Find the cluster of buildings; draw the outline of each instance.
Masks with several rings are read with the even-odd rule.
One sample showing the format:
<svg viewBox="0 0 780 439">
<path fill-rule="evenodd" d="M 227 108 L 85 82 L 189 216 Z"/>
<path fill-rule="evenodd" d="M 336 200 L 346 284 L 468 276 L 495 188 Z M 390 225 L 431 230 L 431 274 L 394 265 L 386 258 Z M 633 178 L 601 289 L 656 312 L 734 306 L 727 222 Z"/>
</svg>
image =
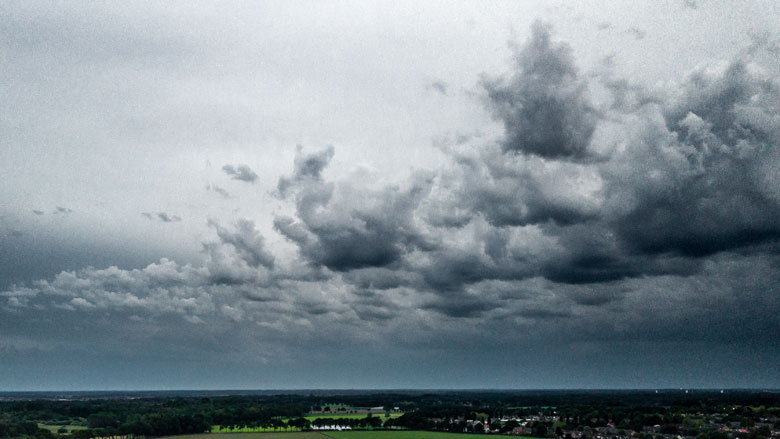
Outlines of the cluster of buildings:
<svg viewBox="0 0 780 439">
<path fill-rule="evenodd" d="M 578 427 L 574 429 L 553 429 L 548 426 L 546 437 L 556 437 L 562 439 L 702 439 L 702 433 L 709 439 L 716 438 L 749 439 L 765 438 L 774 439 L 780 439 L 780 417 L 770 417 L 762 418 L 757 422 L 751 422 L 749 427 L 744 425 L 740 422 L 723 422 L 727 415 L 707 415 L 699 413 L 691 417 L 697 420 L 695 429 L 682 424 L 645 426 L 640 430 L 617 428 L 614 423 L 609 423 L 605 426 L 592 427 Z M 451 421 L 465 424 L 464 432 L 501 433 L 520 436 L 535 436 L 535 427 L 540 421 L 547 425 L 552 425 L 560 419 L 556 416 L 540 416 L 534 416 L 479 420 L 454 419 Z M 509 422 L 517 425 L 508 430 L 504 428 Z M 668 433 L 669 427 L 679 433 Z M 501 429 L 495 429 L 496 425 L 502 425 Z M 721 433 L 713 437 L 712 433 Z M 691 434 L 695 430 L 695 435 Z"/>
<path fill-rule="evenodd" d="M 336 425 L 311 425 L 308 427 L 312 430 L 319 431 L 319 430 L 328 431 L 341 431 L 352 430 L 352 428 L 348 426 Z"/>
</svg>

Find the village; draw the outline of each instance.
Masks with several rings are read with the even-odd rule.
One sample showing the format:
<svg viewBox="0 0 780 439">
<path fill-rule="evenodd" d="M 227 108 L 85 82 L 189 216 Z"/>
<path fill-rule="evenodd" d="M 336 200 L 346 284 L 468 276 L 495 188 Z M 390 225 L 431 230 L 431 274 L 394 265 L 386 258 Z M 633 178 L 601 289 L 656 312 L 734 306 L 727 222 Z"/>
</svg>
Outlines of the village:
<svg viewBox="0 0 780 439">
<path fill-rule="evenodd" d="M 780 421 L 777 415 L 760 417 L 756 420 L 749 418 L 736 421 L 734 413 L 696 413 L 679 415 L 681 422 L 660 423 L 632 428 L 632 421 L 627 419 L 617 422 L 610 420 L 604 423 L 598 418 L 592 418 L 579 424 L 571 426 L 577 419 L 563 417 L 555 411 L 548 415 L 540 413 L 533 415 L 493 417 L 481 414 L 471 417 L 464 416 L 452 417 L 429 417 L 429 428 L 454 432 L 510 435 L 528 437 L 547 437 L 563 439 L 735 439 L 780 438 Z M 383 428 L 406 428 L 403 417 L 387 416 L 400 413 L 399 406 L 388 409 L 381 407 L 361 407 L 336 412 L 335 416 L 345 413 L 352 414 L 365 414 L 369 419 L 374 416 L 374 426 L 378 426 L 381 418 Z M 311 412 L 324 417 L 314 419 L 308 427 L 312 430 L 333 430 L 340 431 L 366 427 L 353 418 L 330 418 L 334 413 L 327 411 Z"/>
</svg>

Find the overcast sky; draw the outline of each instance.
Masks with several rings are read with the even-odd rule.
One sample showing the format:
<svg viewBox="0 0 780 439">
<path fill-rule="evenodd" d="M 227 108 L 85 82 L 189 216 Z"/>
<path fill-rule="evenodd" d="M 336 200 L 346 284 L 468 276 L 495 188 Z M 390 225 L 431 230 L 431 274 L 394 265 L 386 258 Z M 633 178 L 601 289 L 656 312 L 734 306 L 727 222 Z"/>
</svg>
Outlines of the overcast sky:
<svg viewBox="0 0 780 439">
<path fill-rule="evenodd" d="M 780 387 L 780 3 L 771 1 L 521 2 L 40 2 L 25 0 L 0 3 L 0 390 L 136 389 Z"/>
</svg>

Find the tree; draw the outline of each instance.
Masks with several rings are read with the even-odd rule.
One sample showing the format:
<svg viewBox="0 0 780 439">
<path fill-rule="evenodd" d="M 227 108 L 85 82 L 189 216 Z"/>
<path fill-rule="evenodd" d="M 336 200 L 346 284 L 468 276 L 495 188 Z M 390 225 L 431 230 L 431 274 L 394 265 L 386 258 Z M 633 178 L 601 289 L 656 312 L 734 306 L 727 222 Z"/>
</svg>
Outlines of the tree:
<svg viewBox="0 0 780 439">
<path fill-rule="evenodd" d="M 74 439 L 91 439 L 94 435 L 92 430 L 90 429 L 84 429 L 82 430 L 74 430 L 72 434 L 73 438 Z"/>
<path fill-rule="evenodd" d="M 120 424 L 115 414 L 107 412 L 99 412 L 89 415 L 88 420 L 88 426 L 93 429 L 97 428 L 116 427 Z"/>
<path fill-rule="evenodd" d="M 545 437 L 547 434 L 547 427 L 541 422 L 537 422 L 532 431 L 532 435 L 536 437 Z"/>
</svg>

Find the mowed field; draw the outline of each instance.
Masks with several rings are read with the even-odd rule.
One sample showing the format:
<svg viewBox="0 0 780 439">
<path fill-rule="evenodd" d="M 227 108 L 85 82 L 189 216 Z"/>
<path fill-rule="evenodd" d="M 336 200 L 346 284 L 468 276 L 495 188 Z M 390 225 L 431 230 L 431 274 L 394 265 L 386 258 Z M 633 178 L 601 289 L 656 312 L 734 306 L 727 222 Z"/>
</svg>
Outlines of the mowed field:
<svg viewBox="0 0 780 439">
<path fill-rule="evenodd" d="M 374 431 L 361 430 L 357 431 L 326 431 L 321 433 L 333 439 L 482 439 L 507 437 L 502 435 L 439 432 L 429 431 L 415 431 L 401 430 L 397 431 L 391 430 L 378 430 Z M 509 436 L 513 439 L 533 439 L 533 438 L 521 436 Z"/>
<path fill-rule="evenodd" d="M 305 432 L 265 432 L 243 433 L 210 433 L 187 435 L 166 436 L 167 439 L 213 439 L 221 437 L 225 439 L 329 439 L 328 437 L 318 432 L 309 431 Z"/>
<path fill-rule="evenodd" d="M 332 431 L 316 432 L 312 431 L 302 432 L 267 432 L 245 433 L 214 433 L 191 435 L 170 436 L 169 439 L 217 439 L 216 437 L 223 436 L 227 439 L 483 439 L 504 437 L 500 435 L 453 433 L 424 431 L 390 430 L 364 430 L 362 431 Z M 512 436 L 512 439 L 534 439 L 526 436 Z"/>
</svg>

